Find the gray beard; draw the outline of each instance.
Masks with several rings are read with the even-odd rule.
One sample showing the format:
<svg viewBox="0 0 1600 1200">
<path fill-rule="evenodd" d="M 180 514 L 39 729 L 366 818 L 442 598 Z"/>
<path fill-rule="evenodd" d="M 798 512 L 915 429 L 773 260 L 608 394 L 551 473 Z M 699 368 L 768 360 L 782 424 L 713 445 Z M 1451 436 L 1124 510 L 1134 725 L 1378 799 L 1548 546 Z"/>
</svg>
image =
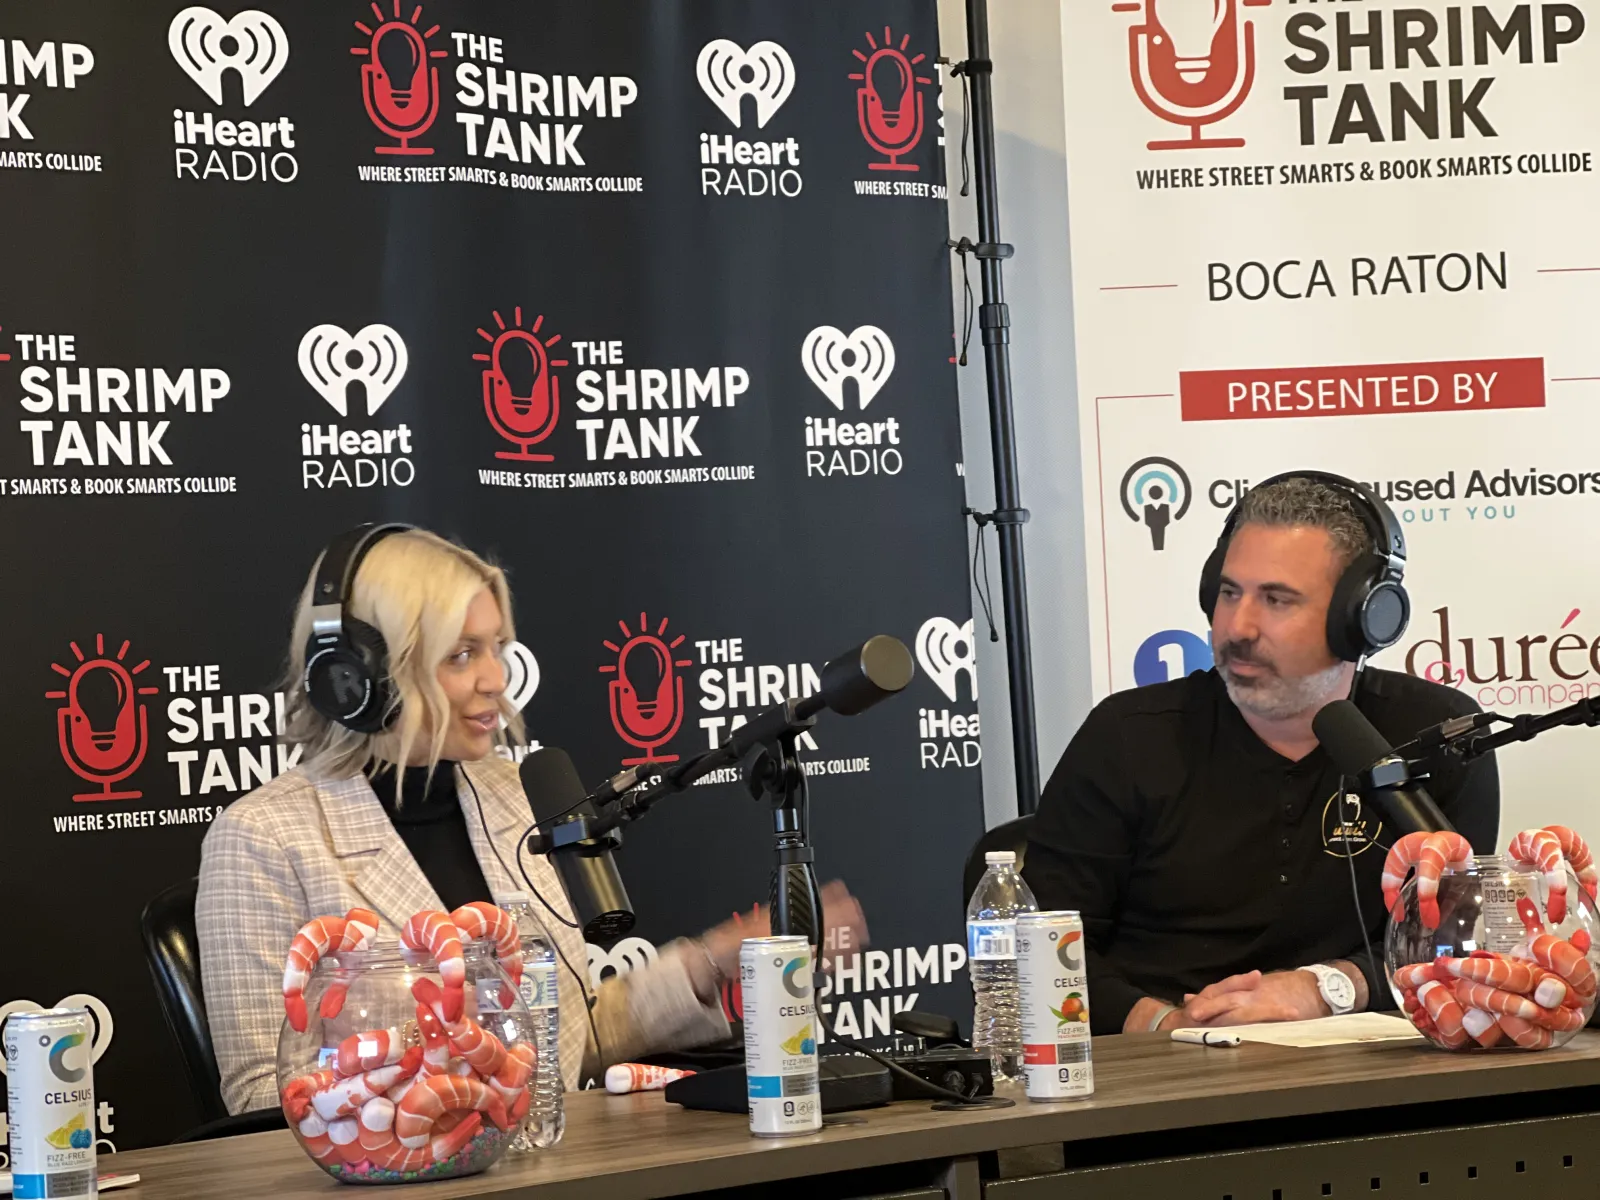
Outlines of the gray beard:
<svg viewBox="0 0 1600 1200">
<path fill-rule="evenodd" d="M 1236 685 L 1225 668 L 1221 672 L 1229 698 L 1242 711 L 1264 720 L 1280 721 L 1317 709 L 1339 697 L 1343 684 L 1344 663 L 1336 663 L 1323 671 L 1295 679 L 1287 679 L 1277 675 L 1269 675 L 1247 686 Z"/>
</svg>

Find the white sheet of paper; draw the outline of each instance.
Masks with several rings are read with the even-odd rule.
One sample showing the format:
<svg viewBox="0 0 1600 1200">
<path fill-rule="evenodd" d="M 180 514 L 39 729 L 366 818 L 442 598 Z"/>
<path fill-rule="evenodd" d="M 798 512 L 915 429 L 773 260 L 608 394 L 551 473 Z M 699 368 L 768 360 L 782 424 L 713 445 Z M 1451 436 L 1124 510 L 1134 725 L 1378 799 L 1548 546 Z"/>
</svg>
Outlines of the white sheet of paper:
<svg viewBox="0 0 1600 1200">
<path fill-rule="evenodd" d="M 1242 1041 L 1294 1047 L 1314 1047 L 1386 1041 L 1424 1040 L 1408 1019 L 1377 1013 L 1354 1013 L 1338 1016 L 1295 1022 L 1253 1024 L 1229 1027 L 1222 1031 L 1238 1035 Z M 1173 1030 L 1175 1040 L 1198 1040 L 1197 1037 L 1177 1039 L 1179 1032 L 1194 1035 L 1202 1033 L 1201 1029 Z"/>
</svg>

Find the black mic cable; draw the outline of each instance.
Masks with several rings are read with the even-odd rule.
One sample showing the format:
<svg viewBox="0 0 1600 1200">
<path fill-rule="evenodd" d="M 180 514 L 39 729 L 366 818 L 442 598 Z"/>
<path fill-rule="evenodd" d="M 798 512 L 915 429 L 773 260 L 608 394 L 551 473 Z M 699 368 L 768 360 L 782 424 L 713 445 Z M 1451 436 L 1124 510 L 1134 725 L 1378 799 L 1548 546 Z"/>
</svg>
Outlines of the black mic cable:
<svg viewBox="0 0 1600 1200">
<path fill-rule="evenodd" d="M 487 826 L 486 818 L 480 795 L 464 765 L 458 764 L 462 776 L 468 784 L 474 798 L 484 835 L 507 877 L 514 880 L 518 874 L 530 891 L 556 920 L 576 930 L 578 925 L 564 920 L 535 887 L 522 864 L 522 854 L 527 834 L 519 835 L 516 855 L 518 870 L 514 875 L 501 855 Z M 604 1056 L 601 1041 L 593 1012 L 598 997 L 591 997 L 581 976 L 566 957 L 557 939 L 552 934 L 549 939 L 553 950 L 577 983 L 584 1002 L 585 1013 L 596 1048 L 596 1059 L 603 1064 Z"/>
</svg>

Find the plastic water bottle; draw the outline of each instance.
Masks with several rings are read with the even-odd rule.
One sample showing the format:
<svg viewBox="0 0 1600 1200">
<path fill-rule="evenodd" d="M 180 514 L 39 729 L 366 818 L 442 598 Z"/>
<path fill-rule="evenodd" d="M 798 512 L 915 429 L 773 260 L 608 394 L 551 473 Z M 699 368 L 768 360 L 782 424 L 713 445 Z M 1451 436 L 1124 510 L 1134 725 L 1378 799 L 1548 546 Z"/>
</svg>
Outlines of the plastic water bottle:
<svg viewBox="0 0 1600 1200">
<path fill-rule="evenodd" d="M 1034 895 L 1016 870 L 1016 854 L 1010 850 L 986 853 L 987 869 L 967 907 L 968 960 L 974 993 L 973 1049 L 989 1053 L 995 1080 L 1014 1081 L 1021 1076 L 1022 1036 L 1016 954 L 1016 914 L 1039 911 Z"/>
<path fill-rule="evenodd" d="M 557 966 L 551 938 L 525 892 L 506 893 L 501 907 L 516 919 L 521 933 L 523 971 L 520 992 L 532 1016 L 534 1044 L 538 1060 L 531 1084 L 531 1102 L 528 1114 L 511 1145 L 514 1150 L 544 1149 L 556 1145 L 564 1134 L 564 1089 L 559 1054 L 559 1001 Z"/>
</svg>

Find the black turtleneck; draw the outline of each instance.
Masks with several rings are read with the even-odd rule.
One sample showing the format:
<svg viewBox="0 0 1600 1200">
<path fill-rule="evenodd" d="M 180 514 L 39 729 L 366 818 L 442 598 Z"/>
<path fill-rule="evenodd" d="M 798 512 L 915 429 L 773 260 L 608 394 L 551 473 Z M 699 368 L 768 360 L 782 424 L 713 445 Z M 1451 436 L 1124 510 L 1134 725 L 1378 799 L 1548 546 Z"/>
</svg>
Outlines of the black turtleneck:
<svg viewBox="0 0 1600 1200">
<path fill-rule="evenodd" d="M 458 797 L 456 762 L 440 761 L 429 780 L 426 766 L 406 767 L 402 775 L 400 802 L 397 807 L 392 764 L 375 764 L 367 769 L 370 781 L 389 818 L 448 912 L 476 900 L 493 900 L 475 854 Z"/>
</svg>

